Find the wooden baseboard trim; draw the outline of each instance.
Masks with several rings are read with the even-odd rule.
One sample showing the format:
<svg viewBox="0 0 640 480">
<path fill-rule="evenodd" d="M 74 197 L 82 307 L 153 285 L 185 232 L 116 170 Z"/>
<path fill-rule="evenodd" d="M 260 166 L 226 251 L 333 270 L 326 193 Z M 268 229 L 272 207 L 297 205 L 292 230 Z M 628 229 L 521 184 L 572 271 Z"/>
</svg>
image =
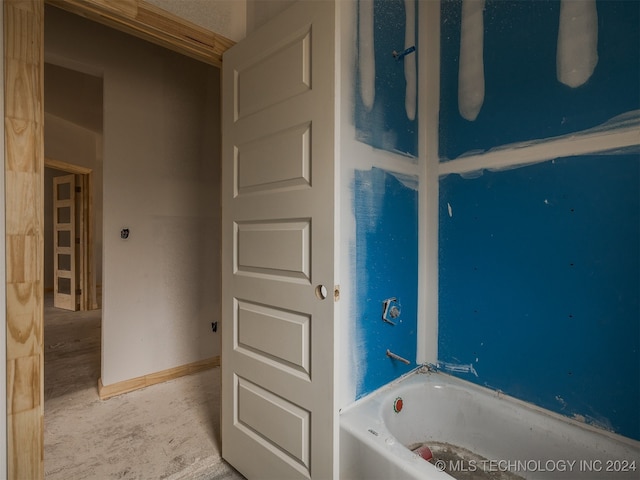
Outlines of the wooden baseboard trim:
<svg viewBox="0 0 640 480">
<path fill-rule="evenodd" d="M 220 356 L 210 358 L 147 375 L 104 386 L 100 377 L 98 380 L 98 392 L 101 400 L 105 400 L 109 398 L 170 380 L 220 366 Z"/>
</svg>

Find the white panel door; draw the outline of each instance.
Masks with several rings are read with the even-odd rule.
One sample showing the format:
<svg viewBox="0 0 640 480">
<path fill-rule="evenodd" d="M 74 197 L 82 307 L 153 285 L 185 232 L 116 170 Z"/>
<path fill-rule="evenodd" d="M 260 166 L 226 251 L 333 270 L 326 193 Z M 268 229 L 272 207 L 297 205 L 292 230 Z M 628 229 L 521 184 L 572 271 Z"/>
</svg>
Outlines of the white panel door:
<svg viewBox="0 0 640 480">
<path fill-rule="evenodd" d="M 334 334 L 335 247 L 334 243 L 336 162 L 335 146 L 335 6 L 333 1 L 298 2 L 228 51 L 223 58 L 223 181 L 222 366 L 222 456 L 249 479 L 337 478 L 337 440 L 338 418 L 335 387 Z"/>
<path fill-rule="evenodd" d="M 54 275 L 54 307 L 74 311 L 78 308 L 77 298 L 77 292 L 76 217 L 75 174 L 53 177 L 53 227 Z"/>
</svg>

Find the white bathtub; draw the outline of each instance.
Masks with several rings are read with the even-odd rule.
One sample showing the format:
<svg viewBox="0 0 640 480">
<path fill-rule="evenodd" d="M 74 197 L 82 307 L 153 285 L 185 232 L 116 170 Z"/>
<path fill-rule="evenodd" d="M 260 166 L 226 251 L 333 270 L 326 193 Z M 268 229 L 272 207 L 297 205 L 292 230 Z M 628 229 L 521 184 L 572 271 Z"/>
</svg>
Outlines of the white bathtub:
<svg viewBox="0 0 640 480">
<path fill-rule="evenodd" d="M 640 443 L 564 417 L 445 374 L 416 371 L 355 402 L 340 414 L 340 479 L 374 480 L 474 478 L 474 473 L 483 470 L 496 475 L 509 471 L 525 478 L 562 480 L 591 478 L 596 479 L 640 479 Z M 423 443 L 442 442 L 467 449 L 483 458 L 466 457 L 461 460 L 437 460 L 437 454 L 430 463 L 414 453 L 407 446 Z M 393 406 L 397 398 L 402 398 L 402 409 L 396 413 Z"/>
</svg>

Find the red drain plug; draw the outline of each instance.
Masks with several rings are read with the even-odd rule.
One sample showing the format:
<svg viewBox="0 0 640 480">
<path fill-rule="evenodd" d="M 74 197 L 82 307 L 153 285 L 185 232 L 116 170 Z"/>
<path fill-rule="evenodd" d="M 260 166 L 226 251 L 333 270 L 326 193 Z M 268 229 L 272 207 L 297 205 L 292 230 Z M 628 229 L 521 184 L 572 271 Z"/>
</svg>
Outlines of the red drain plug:
<svg viewBox="0 0 640 480">
<path fill-rule="evenodd" d="M 414 453 L 418 455 L 425 460 L 430 461 L 433 457 L 433 455 L 430 449 L 427 445 L 424 445 L 414 450 Z"/>
</svg>

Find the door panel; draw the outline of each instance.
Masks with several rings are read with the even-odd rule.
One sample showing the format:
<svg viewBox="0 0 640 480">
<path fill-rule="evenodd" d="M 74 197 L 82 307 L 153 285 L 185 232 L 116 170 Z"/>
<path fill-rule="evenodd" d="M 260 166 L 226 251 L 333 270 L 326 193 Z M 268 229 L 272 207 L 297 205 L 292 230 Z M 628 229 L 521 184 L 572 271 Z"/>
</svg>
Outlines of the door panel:
<svg viewBox="0 0 640 480">
<path fill-rule="evenodd" d="M 333 1 L 296 3 L 273 20 L 225 53 L 223 65 L 223 197 L 222 446 L 223 457 L 249 478 L 307 478 L 328 479 L 337 477 L 337 438 L 338 416 L 334 380 L 334 300 L 315 293 L 320 284 L 333 291 L 336 253 L 334 243 L 335 201 L 335 29 L 335 6 Z"/>
<path fill-rule="evenodd" d="M 310 432 L 310 412 L 256 384 L 237 376 L 237 417 L 235 421 L 237 427 L 256 442 L 287 463 L 291 463 L 303 473 L 310 470 L 309 460 L 310 454 L 309 448 Z"/>
<path fill-rule="evenodd" d="M 309 315 L 284 310 L 248 302 L 238 302 L 237 349 L 249 356 L 253 355 L 257 360 L 267 363 L 271 362 L 277 368 L 290 370 L 289 374 L 302 376 L 309 381 L 310 349 L 310 319 Z"/>
<path fill-rule="evenodd" d="M 310 187 L 310 124 L 304 124 L 281 132 L 277 132 L 264 139 L 260 139 L 238 148 L 236 161 L 238 169 L 238 184 L 237 195 L 242 195 L 286 188 L 301 188 Z M 268 164 L 262 161 L 266 156 L 273 161 Z"/>
<path fill-rule="evenodd" d="M 311 30 L 304 28 L 298 35 L 296 31 L 283 42 L 274 42 L 273 47 L 269 49 L 263 49 L 264 53 L 259 60 L 238 71 L 235 80 L 235 92 L 243 91 L 242 95 L 235 95 L 236 121 L 262 109 L 310 90 L 310 42 Z"/>
<path fill-rule="evenodd" d="M 294 219 L 272 222 L 244 222 L 236 225 L 237 231 L 237 242 L 236 246 L 237 258 L 237 274 L 254 274 L 271 275 L 283 281 L 300 281 L 310 284 L 310 219 L 300 220 Z"/>
</svg>

